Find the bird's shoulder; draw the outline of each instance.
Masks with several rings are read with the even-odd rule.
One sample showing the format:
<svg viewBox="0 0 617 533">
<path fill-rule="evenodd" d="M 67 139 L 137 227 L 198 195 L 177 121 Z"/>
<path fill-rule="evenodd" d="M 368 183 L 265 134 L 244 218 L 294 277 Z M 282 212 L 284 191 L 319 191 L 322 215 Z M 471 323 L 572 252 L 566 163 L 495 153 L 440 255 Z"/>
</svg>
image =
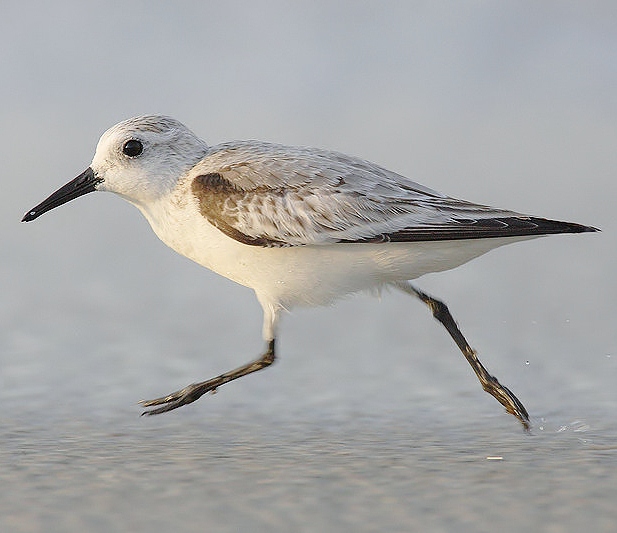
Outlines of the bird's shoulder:
<svg viewBox="0 0 617 533">
<path fill-rule="evenodd" d="M 270 191 L 293 193 L 301 190 L 305 193 L 313 192 L 323 195 L 330 193 L 352 193 L 369 195 L 374 197 L 387 196 L 410 199 L 412 197 L 420 199 L 425 196 L 444 197 L 441 194 L 379 165 L 360 158 L 333 151 L 317 148 L 285 145 L 260 141 L 249 140 L 228 142 L 212 147 L 206 155 L 191 171 L 192 177 L 215 175 L 220 176 L 219 185 L 226 184 L 242 191 L 250 191 L 258 189 L 263 193 Z"/>
</svg>

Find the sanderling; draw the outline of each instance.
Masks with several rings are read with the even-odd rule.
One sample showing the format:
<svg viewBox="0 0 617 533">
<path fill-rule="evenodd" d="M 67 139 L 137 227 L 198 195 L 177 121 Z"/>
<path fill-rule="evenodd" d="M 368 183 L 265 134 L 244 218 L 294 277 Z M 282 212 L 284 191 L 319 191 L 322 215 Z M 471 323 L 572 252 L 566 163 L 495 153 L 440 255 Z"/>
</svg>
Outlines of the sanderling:
<svg viewBox="0 0 617 533">
<path fill-rule="evenodd" d="M 91 166 L 23 216 L 25 222 L 84 194 L 95 191 L 112 191 L 135 205 L 147 219 L 157 236 L 175 251 L 220 274 L 254 290 L 264 312 L 263 335 L 267 347 L 261 357 L 238 368 L 157 399 L 141 402 L 151 416 L 191 403 L 228 382 L 271 365 L 275 359 L 275 342 L 280 313 L 297 305 L 323 305 L 354 292 L 391 286 L 421 299 L 444 326 L 474 370 L 483 387 L 529 430 L 529 414 L 515 395 L 486 370 L 456 324 L 445 304 L 414 287 L 409 281 L 427 273 L 452 269 L 501 245 L 548 234 L 598 231 L 593 227 L 535 217 L 451 198 L 370 162 L 336 152 L 255 141 L 235 141 L 210 147 L 177 120 L 162 116 L 141 116 L 118 123 L 101 136 Z"/>
</svg>

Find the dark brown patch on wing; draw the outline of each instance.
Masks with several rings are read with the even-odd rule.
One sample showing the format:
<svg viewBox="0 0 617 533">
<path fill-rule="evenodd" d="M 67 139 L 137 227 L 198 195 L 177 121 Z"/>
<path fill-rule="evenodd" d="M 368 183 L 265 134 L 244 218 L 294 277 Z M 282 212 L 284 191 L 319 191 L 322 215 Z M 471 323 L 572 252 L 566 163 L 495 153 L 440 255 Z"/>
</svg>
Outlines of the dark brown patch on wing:
<svg viewBox="0 0 617 533">
<path fill-rule="evenodd" d="M 213 225 L 229 237 L 243 244 L 264 247 L 275 247 L 288 246 L 287 243 L 264 236 L 254 236 L 248 235 L 238 230 L 236 226 L 239 222 L 235 209 L 239 201 L 245 198 L 250 192 L 238 188 L 218 172 L 198 176 L 194 179 L 191 185 L 192 192 L 198 200 L 201 214 Z"/>
</svg>

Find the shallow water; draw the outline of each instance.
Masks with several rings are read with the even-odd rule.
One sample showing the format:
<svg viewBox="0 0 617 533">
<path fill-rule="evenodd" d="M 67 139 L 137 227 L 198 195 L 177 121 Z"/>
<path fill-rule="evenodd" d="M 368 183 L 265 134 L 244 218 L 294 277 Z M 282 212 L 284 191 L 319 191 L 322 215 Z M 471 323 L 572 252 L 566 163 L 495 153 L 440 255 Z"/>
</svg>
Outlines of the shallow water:
<svg viewBox="0 0 617 533">
<path fill-rule="evenodd" d="M 4 419 L 1 454 L 3 497 L 0 506 L 3 529 L 13 531 L 162 531 L 167 529 L 233 531 L 374 531 L 379 530 L 492 531 L 498 523 L 500 531 L 578 531 L 582 530 L 611 531 L 614 523 L 616 428 L 574 421 L 571 425 L 534 431 L 534 436 L 525 435 L 506 421 L 490 416 L 471 425 L 462 425 L 459 419 L 411 421 L 400 414 L 329 419 L 248 412 L 235 408 L 213 415 L 205 413 L 181 414 L 173 419 L 118 423 L 94 418 L 55 420 L 53 426 Z"/>
</svg>

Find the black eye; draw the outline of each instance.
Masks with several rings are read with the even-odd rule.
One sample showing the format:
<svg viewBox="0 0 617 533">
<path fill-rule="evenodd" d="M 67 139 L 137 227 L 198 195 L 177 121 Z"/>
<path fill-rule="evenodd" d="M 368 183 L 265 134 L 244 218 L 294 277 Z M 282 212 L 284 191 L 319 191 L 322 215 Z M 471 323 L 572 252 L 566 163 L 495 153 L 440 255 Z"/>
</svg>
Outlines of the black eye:
<svg viewBox="0 0 617 533">
<path fill-rule="evenodd" d="M 143 145 L 139 140 L 132 139 L 125 142 L 123 146 L 122 150 L 124 154 L 130 157 L 135 157 L 140 155 L 143 151 Z"/>
</svg>

